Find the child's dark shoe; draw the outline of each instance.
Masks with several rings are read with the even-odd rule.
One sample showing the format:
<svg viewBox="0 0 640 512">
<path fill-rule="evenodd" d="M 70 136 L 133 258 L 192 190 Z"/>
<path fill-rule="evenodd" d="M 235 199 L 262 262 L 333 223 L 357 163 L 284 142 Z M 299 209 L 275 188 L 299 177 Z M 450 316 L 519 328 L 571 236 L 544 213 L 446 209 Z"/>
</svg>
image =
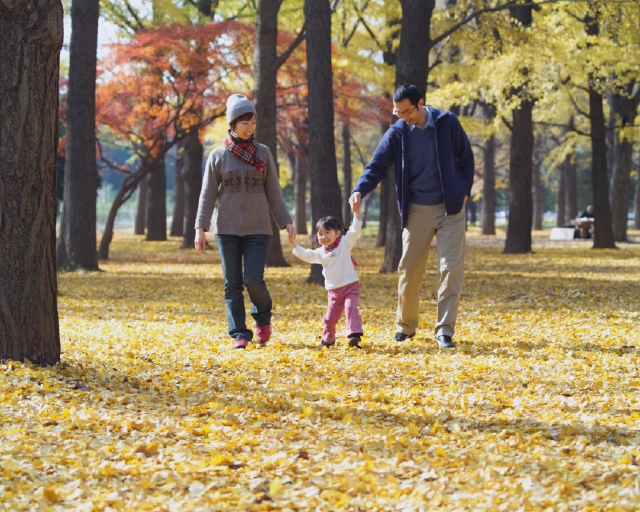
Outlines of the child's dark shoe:
<svg viewBox="0 0 640 512">
<path fill-rule="evenodd" d="M 349 338 L 349 346 L 352 347 L 362 348 L 360 344 L 361 338 L 359 335 L 356 335 Z"/>
<path fill-rule="evenodd" d="M 321 342 L 321 346 L 326 347 L 331 347 L 335 345 L 335 341 L 329 342 L 327 342 L 323 340 Z"/>
</svg>

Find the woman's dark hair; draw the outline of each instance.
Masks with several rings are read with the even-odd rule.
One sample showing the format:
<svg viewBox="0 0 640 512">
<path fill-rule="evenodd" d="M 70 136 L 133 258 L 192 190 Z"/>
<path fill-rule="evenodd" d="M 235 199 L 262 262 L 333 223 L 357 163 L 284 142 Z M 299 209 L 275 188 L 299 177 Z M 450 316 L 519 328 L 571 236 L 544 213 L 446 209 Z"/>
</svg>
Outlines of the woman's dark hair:
<svg viewBox="0 0 640 512">
<path fill-rule="evenodd" d="M 318 220 L 315 229 L 315 233 L 313 239 L 315 248 L 320 246 L 320 245 L 317 239 L 317 233 L 321 227 L 326 230 L 333 230 L 338 232 L 342 235 L 346 234 L 347 230 L 342 224 L 339 219 L 333 216 L 325 216 Z"/>
<path fill-rule="evenodd" d="M 412 85 L 404 84 L 399 86 L 394 90 L 392 98 L 394 102 L 400 102 L 406 99 L 408 99 L 413 106 L 418 107 L 418 103 L 420 99 L 424 99 L 422 94 L 416 86 Z"/>
<path fill-rule="evenodd" d="M 231 129 L 235 132 L 236 126 L 238 122 L 243 121 L 249 121 L 255 117 L 255 114 L 251 112 L 247 112 L 247 113 L 241 115 L 235 119 L 234 119 L 230 125 Z"/>
</svg>

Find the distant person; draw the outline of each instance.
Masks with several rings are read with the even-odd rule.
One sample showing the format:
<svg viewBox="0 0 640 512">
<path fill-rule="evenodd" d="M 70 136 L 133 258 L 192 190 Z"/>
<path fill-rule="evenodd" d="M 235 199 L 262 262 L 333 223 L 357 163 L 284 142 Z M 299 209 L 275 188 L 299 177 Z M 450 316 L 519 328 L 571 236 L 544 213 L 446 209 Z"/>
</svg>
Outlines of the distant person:
<svg viewBox="0 0 640 512">
<path fill-rule="evenodd" d="M 337 218 L 331 216 L 321 218 L 316 225 L 316 236 L 320 247 L 313 250 L 305 249 L 296 243 L 296 235 L 288 237 L 295 256 L 309 263 L 322 264 L 325 281 L 325 287 L 328 292 L 328 305 L 327 312 L 323 320 L 322 346 L 331 347 L 336 343 L 336 326 L 344 310 L 350 347 L 359 347 L 363 332 L 362 321 L 358 308 L 360 289 L 359 278 L 354 268 L 355 263 L 350 253 L 361 233 L 362 221 L 360 215 L 360 205 L 355 205 L 354 210 L 355 217 L 349 231 L 345 229 Z"/>
<path fill-rule="evenodd" d="M 579 213 L 579 218 L 594 218 L 594 209 L 592 205 L 588 205 L 584 211 Z"/>
<path fill-rule="evenodd" d="M 210 152 L 206 165 L 195 227 L 196 231 L 195 249 L 203 254 L 206 246 L 205 232 L 210 229 L 212 215 L 217 201 L 218 207 L 214 229 L 224 277 L 224 295 L 227 309 L 228 333 L 235 341 L 235 348 L 244 349 L 253 338 L 253 332 L 247 328 L 243 292 L 245 286 L 253 307 L 251 313 L 256 325 L 256 339 L 263 346 L 271 337 L 272 301 L 264 279 L 264 274 L 269 238 L 272 233 L 270 218 L 272 212 L 279 227 L 288 231 L 289 236 L 295 236 L 296 232 L 284 201 L 273 157 L 268 147 L 258 143 L 254 136 L 256 125 L 256 110 L 247 97 L 240 93 L 228 97 L 226 115 L 230 128 L 222 144 Z"/>
<path fill-rule="evenodd" d="M 385 178 L 389 168 L 395 164 L 396 189 L 402 229 L 402 257 L 399 264 L 398 301 L 395 340 L 401 342 L 413 337 L 418 326 L 419 308 L 419 292 L 432 239 L 436 235 L 438 255 L 438 270 L 440 278 L 435 334 L 437 345 L 442 348 L 452 348 L 459 303 L 462 291 L 465 247 L 465 205 L 471 193 L 474 173 L 474 158 L 469 141 L 457 117 L 450 112 L 425 106 L 423 96 L 414 85 L 400 85 L 393 93 L 394 114 L 400 119 L 388 129 L 355 186 L 349 201 L 353 208 Z"/>
</svg>

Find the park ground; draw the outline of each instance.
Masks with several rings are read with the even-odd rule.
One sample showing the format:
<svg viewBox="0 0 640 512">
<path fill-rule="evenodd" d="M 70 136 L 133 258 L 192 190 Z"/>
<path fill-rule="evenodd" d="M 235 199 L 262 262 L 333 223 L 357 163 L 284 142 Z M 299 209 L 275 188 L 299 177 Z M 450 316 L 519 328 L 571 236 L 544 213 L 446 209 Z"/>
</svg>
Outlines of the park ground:
<svg viewBox="0 0 640 512">
<path fill-rule="evenodd" d="M 435 253 L 431 254 L 421 296 L 422 321 L 415 341 L 393 342 L 397 276 L 377 273 L 384 253 L 367 237 L 354 249 L 362 284 L 361 310 L 365 326 L 363 349 L 349 348 L 343 336 L 332 350 L 318 347 L 326 298 L 324 289 L 304 284 L 309 268 L 289 254 L 290 268 L 269 268 L 265 274 L 274 302 L 275 334 L 267 347 L 236 351 L 226 333 L 222 273 L 215 249 L 204 255 L 178 249 L 179 241 L 151 242 L 117 232 L 109 261 L 101 262 L 101 272 L 60 272 L 59 299 L 62 362 L 51 369 L 3 360 L 0 366 L 0 510 L 157 511 L 316 510 L 320 511 L 519 510 L 639 510 L 640 498 L 640 243 L 619 244 L 618 250 L 592 250 L 590 241 L 548 242 L 548 233 L 536 233 L 532 255 L 502 255 L 503 235 L 482 238 L 473 227 L 469 232 L 465 284 L 454 351 L 438 350 L 433 340 L 436 300 Z"/>
</svg>

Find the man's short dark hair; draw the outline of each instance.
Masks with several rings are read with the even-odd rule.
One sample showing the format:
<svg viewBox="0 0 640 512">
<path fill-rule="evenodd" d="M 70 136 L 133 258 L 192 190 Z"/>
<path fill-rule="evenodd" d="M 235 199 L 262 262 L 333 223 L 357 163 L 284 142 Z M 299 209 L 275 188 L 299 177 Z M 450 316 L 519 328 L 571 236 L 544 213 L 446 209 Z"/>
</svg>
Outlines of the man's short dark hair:
<svg viewBox="0 0 640 512">
<path fill-rule="evenodd" d="M 408 99 L 412 105 L 418 107 L 419 99 L 424 99 L 422 94 L 416 86 L 407 84 L 397 86 L 393 93 L 393 102 L 400 102 L 406 99 Z"/>
</svg>

